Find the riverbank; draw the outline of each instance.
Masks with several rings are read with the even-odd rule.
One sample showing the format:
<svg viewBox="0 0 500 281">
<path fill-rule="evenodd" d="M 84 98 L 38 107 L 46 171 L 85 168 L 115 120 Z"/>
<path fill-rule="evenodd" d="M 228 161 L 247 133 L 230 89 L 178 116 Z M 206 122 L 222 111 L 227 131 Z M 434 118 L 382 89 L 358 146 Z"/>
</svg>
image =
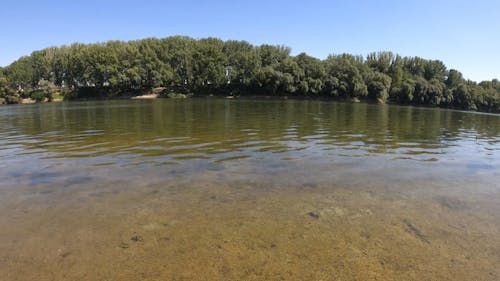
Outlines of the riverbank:
<svg viewBox="0 0 500 281">
<path fill-rule="evenodd" d="M 326 96 L 322 95 L 314 96 L 292 95 L 270 95 L 262 94 L 258 95 L 246 94 L 237 95 L 224 93 L 216 94 L 185 94 L 166 91 L 166 88 L 160 87 L 148 91 L 144 91 L 137 94 L 131 92 L 114 94 L 106 92 L 95 95 L 88 95 L 79 97 L 71 96 L 66 97 L 59 95 L 51 101 L 46 100 L 38 101 L 32 98 L 19 99 L 19 104 L 28 104 L 54 102 L 71 101 L 86 101 L 109 100 L 128 100 L 126 99 L 137 100 L 170 99 L 203 98 L 219 98 L 234 99 L 257 100 L 267 99 L 270 100 L 312 100 L 331 101 L 352 103 L 387 104 L 405 106 L 410 106 L 428 108 L 436 108 L 487 113 L 500 114 L 500 111 L 476 110 L 467 110 L 459 107 L 449 106 L 435 106 L 427 104 L 410 104 L 400 103 L 390 100 L 384 101 L 380 99 L 375 99 L 353 97 L 353 98 Z"/>
<path fill-rule="evenodd" d="M 129 98 L 132 99 L 155 99 L 159 97 L 159 95 L 157 94 L 146 94 L 142 95 L 136 96 Z"/>
</svg>

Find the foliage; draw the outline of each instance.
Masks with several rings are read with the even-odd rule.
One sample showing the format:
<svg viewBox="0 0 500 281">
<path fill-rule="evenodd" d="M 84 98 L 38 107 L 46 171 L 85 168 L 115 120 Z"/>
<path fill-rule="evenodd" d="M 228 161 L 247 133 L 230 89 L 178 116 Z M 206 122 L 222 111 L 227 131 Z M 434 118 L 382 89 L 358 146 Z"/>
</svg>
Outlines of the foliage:
<svg viewBox="0 0 500 281">
<path fill-rule="evenodd" d="M 188 97 L 188 95 L 184 94 L 176 93 L 170 92 L 172 93 L 168 93 L 167 96 L 169 98 L 180 99 L 184 99 Z"/>
<path fill-rule="evenodd" d="M 180 35 L 161 39 L 153 38 L 127 42 L 115 41 L 93 44 L 76 43 L 68 46 L 52 47 L 37 51 L 28 56 L 22 57 L 10 65 L 0 70 L 0 77 L 4 76 L 0 96 L 4 101 L 15 102 L 21 96 L 29 95 L 40 100 L 52 100 L 55 94 L 63 93 L 66 98 L 109 98 L 117 95 L 147 92 L 154 88 L 163 87 L 166 93 L 192 94 L 201 95 L 237 93 L 282 96 L 286 95 L 351 99 L 366 99 L 416 105 L 423 105 L 500 112 L 500 83 L 497 79 L 476 83 L 464 79 L 461 73 L 456 70 L 448 70 L 440 60 L 428 60 L 417 57 L 404 57 L 388 52 L 370 53 L 366 58 L 348 54 L 330 55 L 324 61 L 302 53 L 292 57 L 289 47 L 268 45 L 254 46 L 245 41 L 223 41 L 216 38 L 194 39 Z"/>
<path fill-rule="evenodd" d="M 368 80 L 368 94 L 371 99 L 377 99 L 382 102 L 385 102 L 388 98 L 392 80 L 391 77 L 383 73 L 374 71 L 375 72 L 370 73 Z"/>
<path fill-rule="evenodd" d="M 21 100 L 20 99 L 19 95 L 11 88 L 10 88 L 8 80 L 4 77 L 0 77 L 0 104 L 8 104 L 17 103 Z"/>
<path fill-rule="evenodd" d="M 33 92 L 32 97 L 33 98 L 38 101 L 41 101 L 45 99 L 50 102 L 54 99 L 54 95 L 58 92 L 58 88 L 51 82 L 46 80 L 40 80 L 38 84 L 38 89 Z"/>
</svg>

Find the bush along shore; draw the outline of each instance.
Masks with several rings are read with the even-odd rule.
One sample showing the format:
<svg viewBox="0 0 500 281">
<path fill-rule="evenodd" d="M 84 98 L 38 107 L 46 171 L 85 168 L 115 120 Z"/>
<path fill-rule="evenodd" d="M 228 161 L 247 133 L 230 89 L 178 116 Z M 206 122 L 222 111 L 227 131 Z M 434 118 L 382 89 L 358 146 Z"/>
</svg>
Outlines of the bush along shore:
<svg viewBox="0 0 500 281">
<path fill-rule="evenodd" d="M 420 105 L 500 113 L 500 82 L 497 78 L 490 81 L 476 82 L 464 79 L 459 71 L 447 68 L 440 60 L 428 60 L 417 57 L 404 57 L 388 52 L 371 53 L 364 57 L 347 54 L 331 55 L 322 61 L 303 53 L 292 57 L 289 47 L 268 45 L 254 46 L 244 41 L 223 41 L 215 38 L 197 39 L 179 36 L 160 39 L 152 38 L 127 42 L 119 41 L 91 44 L 76 43 L 68 46 L 52 47 L 37 51 L 28 56 L 21 57 L 10 65 L 0 69 L 0 104 L 19 103 L 23 101 L 54 101 L 64 99 L 154 98 L 159 97 L 182 98 L 192 96 L 257 96 L 315 98 L 329 98 L 355 101 L 366 100 L 411 105 Z"/>
</svg>

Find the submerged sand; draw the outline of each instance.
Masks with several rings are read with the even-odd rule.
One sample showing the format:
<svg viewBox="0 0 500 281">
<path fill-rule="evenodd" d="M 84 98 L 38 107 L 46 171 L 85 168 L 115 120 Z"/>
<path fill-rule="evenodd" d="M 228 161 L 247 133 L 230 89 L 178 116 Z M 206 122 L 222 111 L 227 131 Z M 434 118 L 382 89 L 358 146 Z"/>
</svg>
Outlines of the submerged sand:
<svg viewBox="0 0 500 281">
<path fill-rule="evenodd" d="M 86 187 L 70 197 L 63 192 L 46 192 L 45 200 L 29 198 L 2 206 L 0 221 L 0 275 L 9 280 L 498 280 L 500 276 L 500 204 L 500 194 L 478 194 L 462 191 L 460 196 L 428 185 L 430 193 L 425 194 L 415 187 L 407 186 L 397 192 L 391 187 L 375 185 L 364 187 L 306 184 L 299 186 L 285 186 L 242 181 L 224 184 L 198 183 L 180 183 L 150 184 L 137 189 L 122 190 L 118 188 Z"/>
</svg>

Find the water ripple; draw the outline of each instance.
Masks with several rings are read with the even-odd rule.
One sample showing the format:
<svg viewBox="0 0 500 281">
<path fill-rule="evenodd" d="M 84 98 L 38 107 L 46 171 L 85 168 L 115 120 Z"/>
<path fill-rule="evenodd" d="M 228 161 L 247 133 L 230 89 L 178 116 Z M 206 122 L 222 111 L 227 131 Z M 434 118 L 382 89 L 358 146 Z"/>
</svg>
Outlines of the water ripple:
<svg viewBox="0 0 500 281">
<path fill-rule="evenodd" d="M 500 135 L 500 116 L 435 110 L 406 109 L 389 107 L 369 107 L 367 112 L 356 116 L 354 105 L 318 102 L 323 106 L 321 112 L 314 112 L 318 108 L 312 107 L 305 112 L 303 107 L 291 102 L 285 107 L 272 101 L 260 103 L 258 109 L 248 109 L 244 103 L 232 102 L 228 112 L 227 103 L 221 104 L 216 101 L 206 106 L 203 101 L 194 103 L 187 111 L 167 102 L 158 106 L 149 107 L 141 103 L 122 102 L 95 105 L 69 104 L 56 110 L 45 110 L 43 105 L 37 111 L 32 107 L 19 107 L 12 111 L 0 110 L 0 114 L 4 117 L 0 122 L 0 159 L 9 170 L 23 169 L 23 165 L 39 165 L 45 161 L 57 161 L 52 164 L 74 164 L 80 167 L 108 167 L 128 165 L 152 166 L 163 165 L 193 165 L 206 168 L 215 163 L 258 163 L 263 170 L 269 168 L 265 161 L 282 163 L 286 166 L 300 159 L 304 166 L 326 166 L 361 159 L 367 160 L 362 165 L 375 165 L 382 161 L 407 162 L 410 167 L 412 161 L 434 163 L 455 163 L 467 171 L 489 171 L 499 167 Z M 204 114 L 207 107 L 212 107 L 210 116 Z M 144 115 L 130 114 L 143 111 Z M 465 114 L 470 118 L 459 118 Z M 345 111 L 348 106 L 353 112 Z"/>
</svg>

